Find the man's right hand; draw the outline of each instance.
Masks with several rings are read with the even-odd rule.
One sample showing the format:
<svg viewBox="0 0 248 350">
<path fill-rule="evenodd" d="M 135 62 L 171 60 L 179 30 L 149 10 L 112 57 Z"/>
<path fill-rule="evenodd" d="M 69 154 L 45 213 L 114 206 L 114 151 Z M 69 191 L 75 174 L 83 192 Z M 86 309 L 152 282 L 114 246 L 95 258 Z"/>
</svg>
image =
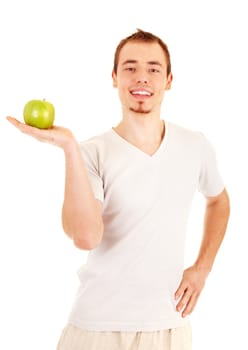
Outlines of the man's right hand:
<svg viewBox="0 0 248 350">
<path fill-rule="evenodd" d="M 42 142 L 45 142 L 53 144 L 64 149 L 65 151 L 65 149 L 70 142 L 74 140 L 75 141 L 74 137 L 72 133 L 69 129 L 63 127 L 57 126 L 53 126 L 52 128 L 48 129 L 41 129 L 34 127 L 28 125 L 19 121 L 15 118 L 9 116 L 7 117 L 6 117 L 9 122 L 22 132 L 28 135 L 33 137 Z"/>
</svg>

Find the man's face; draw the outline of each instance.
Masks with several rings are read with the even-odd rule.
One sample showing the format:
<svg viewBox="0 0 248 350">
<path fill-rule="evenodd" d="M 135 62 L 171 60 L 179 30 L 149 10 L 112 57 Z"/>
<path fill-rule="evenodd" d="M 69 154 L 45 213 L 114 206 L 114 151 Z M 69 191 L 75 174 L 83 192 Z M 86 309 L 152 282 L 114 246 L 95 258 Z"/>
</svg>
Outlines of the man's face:
<svg viewBox="0 0 248 350">
<path fill-rule="evenodd" d="M 119 95 L 124 113 L 130 113 L 130 111 L 134 113 L 149 114 L 147 113 L 157 112 L 159 113 L 165 90 L 169 89 L 171 84 L 172 78 L 171 73 L 167 78 L 167 64 L 164 52 L 158 43 L 129 42 L 121 49 L 119 59 L 117 70 L 117 74 L 112 73 L 113 81 L 113 85 L 118 88 Z"/>
</svg>

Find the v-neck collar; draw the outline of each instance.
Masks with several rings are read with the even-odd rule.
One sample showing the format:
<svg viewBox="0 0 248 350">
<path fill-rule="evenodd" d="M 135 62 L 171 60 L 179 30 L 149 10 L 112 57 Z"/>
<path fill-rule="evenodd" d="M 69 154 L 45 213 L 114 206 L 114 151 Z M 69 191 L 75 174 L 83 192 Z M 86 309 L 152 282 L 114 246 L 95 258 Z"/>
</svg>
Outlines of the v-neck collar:
<svg viewBox="0 0 248 350">
<path fill-rule="evenodd" d="M 121 136 L 112 128 L 111 128 L 110 132 L 115 136 L 113 137 L 118 138 L 118 140 L 122 142 L 123 145 L 128 147 L 131 150 L 137 154 L 143 155 L 145 157 L 149 159 L 153 159 L 157 157 L 165 146 L 167 144 L 169 132 L 169 122 L 164 121 L 165 127 L 165 131 L 164 136 L 157 150 L 151 155 L 143 151 L 138 147 L 131 143 Z"/>
</svg>

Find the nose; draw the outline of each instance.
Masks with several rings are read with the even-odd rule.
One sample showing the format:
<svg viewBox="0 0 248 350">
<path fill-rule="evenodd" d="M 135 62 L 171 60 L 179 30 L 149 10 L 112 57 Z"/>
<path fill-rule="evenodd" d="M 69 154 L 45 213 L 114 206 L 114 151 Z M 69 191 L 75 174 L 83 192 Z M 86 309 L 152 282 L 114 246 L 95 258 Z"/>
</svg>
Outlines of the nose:
<svg viewBox="0 0 248 350">
<path fill-rule="evenodd" d="M 148 74 L 145 68 L 142 67 L 142 68 L 137 69 L 135 79 L 136 79 L 136 83 L 139 84 L 148 84 L 149 79 L 148 78 L 147 74 Z"/>
<path fill-rule="evenodd" d="M 140 84 L 147 84 L 148 83 L 148 79 L 144 77 L 141 77 L 137 78 L 136 82 Z"/>
</svg>

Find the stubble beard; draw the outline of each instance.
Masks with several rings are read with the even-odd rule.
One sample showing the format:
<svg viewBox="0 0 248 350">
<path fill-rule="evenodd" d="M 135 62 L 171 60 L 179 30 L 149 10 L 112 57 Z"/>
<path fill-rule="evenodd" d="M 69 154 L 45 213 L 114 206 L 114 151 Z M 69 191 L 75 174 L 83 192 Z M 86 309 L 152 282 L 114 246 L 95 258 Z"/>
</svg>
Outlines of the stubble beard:
<svg viewBox="0 0 248 350">
<path fill-rule="evenodd" d="M 151 109 L 145 109 L 143 108 L 143 104 L 144 103 L 140 102 L 139 101 L 138 106 L 137 108 L 133 107 L 128 108 L 131 109 L 129 110 L 135 113 L 143 114 L 147 114 L 151 113 Z"/>
</svg>

